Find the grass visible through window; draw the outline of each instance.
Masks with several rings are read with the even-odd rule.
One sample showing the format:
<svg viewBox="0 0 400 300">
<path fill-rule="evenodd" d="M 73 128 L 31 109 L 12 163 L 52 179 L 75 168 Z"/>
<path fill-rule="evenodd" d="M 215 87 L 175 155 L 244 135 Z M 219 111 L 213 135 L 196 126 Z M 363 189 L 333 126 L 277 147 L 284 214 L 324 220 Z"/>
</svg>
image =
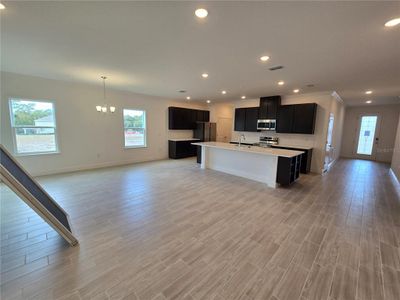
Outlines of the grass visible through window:
<svg viewBox="0 0 400 300">
<path fill-rule="evenodd" d="M 56 124 L 54 110 L 54 106 L 52 102 L 48 102 L 17 99 L 10 99 L 11 124 L 14 134 L 15 148 L 17 153 L 21 154 L 38 153 L 54 152 L 58 151 L 56 133 Z"/>
</svg>

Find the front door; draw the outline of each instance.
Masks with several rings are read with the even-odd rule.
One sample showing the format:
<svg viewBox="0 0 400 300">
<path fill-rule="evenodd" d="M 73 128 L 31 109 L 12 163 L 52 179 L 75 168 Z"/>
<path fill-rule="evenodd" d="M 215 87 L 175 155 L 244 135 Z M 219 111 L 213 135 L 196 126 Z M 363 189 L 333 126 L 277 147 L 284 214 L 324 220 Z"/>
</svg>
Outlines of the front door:
<svg viewBox="0 0 400 300">
<path fill-rule="evenodd" d="M 379 135 L 378 137 L 379 129 L 379 122 L 380 120 L 378 114 L 372 115 L 361 115 L 359 119 L 359 124 L 356 138 L 355 153 L 356 157 L 364 159 L 375 160 L 376 158 L 376 150 L 379 140 Z"/>
</svg>

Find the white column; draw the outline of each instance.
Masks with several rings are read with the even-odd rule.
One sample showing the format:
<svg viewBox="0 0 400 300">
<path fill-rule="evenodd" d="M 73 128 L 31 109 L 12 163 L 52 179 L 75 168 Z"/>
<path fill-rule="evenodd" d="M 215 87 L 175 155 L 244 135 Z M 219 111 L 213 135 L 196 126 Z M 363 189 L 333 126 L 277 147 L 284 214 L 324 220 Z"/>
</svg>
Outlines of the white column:
<svg viewBox="0 0 400 300">
<path fill-rule="evenodd" d="M 207 157 L 208 147 L 202 146 L 201 147 L 201 169 L 206 169 L 207 163 Z"/>
</svg>

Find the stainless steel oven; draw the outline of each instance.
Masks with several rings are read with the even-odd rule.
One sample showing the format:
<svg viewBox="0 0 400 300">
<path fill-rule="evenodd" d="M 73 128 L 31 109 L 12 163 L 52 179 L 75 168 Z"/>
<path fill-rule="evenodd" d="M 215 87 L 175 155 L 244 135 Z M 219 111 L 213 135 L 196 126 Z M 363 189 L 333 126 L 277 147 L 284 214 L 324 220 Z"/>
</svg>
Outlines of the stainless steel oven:
<svg viewBox="0 0 400 300">
<path fill-rule="evenodd" d="M 260 147 L 270 147 L 274 145 L 278 145 L 279 143 L 279 138 L 277 137 L 263 136 L 259 138 L 259 143 Z"/>
<path fill-rule="evenodd" d="M 274 131 L 276 130 L 276 120 L 274 119 L 260 119 L 262 120 L 257 120 L 257 130 Z"/>
</svg>

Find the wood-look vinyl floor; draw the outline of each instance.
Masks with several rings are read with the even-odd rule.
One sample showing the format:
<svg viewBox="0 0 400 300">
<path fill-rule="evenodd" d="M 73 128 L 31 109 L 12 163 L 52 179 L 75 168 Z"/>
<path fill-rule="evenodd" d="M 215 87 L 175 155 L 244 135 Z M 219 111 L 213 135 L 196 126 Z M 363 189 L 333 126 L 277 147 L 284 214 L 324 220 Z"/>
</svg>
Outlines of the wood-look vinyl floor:
<svg viewBox="0 0 400 300">
<path fill-rule="evenodd" d="M 69 213 L 81 245 L 70 248 L 57 234 L 6 187 L 1 185 L 1 299 L 177 299 L 272 299 L 276 300 L 309 299 L 374 299 L 400 299 L 400 193 L 398 184 L 390 173 L 388 165 L 359 160 L 340 160 L 327 176 L 303 175 L 299 181 L 289 188 L 271 189 L 260 183 L 210 170 L 201 170 L 192 159 L 155 162 L 38 178 L 47 190 Z"/>
</svg>

